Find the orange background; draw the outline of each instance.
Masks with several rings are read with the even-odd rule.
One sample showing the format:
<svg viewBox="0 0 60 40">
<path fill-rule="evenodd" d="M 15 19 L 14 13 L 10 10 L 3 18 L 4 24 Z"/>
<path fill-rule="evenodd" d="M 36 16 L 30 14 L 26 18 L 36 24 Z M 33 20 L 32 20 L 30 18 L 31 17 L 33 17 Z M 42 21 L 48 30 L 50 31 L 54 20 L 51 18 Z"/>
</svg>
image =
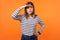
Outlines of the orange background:
<svg viewBox="0 0 60 40">
<path fill-rule="evenodd" d="M 22 35 L 21 30 L 21 26 L 20 22 L 11 18 L 11 15 L 14 10 L 23 5 L 25 5 L 26 2 L 31 1 L 34 3 L 35 7 L 35 11 L 37 15 L 41 17 L 41 18 L 44 22 L 45 23 L 45 27 L 43 32 L 41 36 L 40 34 L 38 37 L 39 40 L 60 40 L 60 0 L 0 0 L 0 40 L 20 40 L 21 38 L 21 33 Z M 40 25 L 38 25 L 37 27 L 37 31 L 39 29 Z M 21 13 L 25 12 L 23 10 L 22 9 Z"/>
</svg>

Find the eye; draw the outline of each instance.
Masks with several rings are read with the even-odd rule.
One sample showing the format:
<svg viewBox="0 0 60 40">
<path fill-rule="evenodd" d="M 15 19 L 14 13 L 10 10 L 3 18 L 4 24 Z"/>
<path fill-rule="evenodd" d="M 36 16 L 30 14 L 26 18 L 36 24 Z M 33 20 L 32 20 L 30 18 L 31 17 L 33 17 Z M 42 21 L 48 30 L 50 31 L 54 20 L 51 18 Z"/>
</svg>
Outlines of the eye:
<svg viewBox="0 0 60 40">
<path fill-rule="evenodd" d="M 28 8 L 29 8 L 29 6 L 25 7 Z"/>
<path fill-rule="evenodd" d="M 33 8 L 31 5 L 30 8 Z"/>
</svg>

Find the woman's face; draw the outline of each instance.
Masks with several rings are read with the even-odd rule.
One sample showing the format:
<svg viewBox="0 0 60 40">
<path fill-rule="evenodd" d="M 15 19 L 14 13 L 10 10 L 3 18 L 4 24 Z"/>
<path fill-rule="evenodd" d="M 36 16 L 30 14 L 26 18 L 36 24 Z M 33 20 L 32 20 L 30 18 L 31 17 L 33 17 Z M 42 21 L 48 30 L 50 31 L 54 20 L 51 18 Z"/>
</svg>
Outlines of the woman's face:
<svg viewBox="0 0 60 40">
<path fill-rule="evenodd" d="M 33 11 L 33 6 L 29 4 L 28 8 L 26 9 L 28 14 L 30 15 Z"/>
</svg>

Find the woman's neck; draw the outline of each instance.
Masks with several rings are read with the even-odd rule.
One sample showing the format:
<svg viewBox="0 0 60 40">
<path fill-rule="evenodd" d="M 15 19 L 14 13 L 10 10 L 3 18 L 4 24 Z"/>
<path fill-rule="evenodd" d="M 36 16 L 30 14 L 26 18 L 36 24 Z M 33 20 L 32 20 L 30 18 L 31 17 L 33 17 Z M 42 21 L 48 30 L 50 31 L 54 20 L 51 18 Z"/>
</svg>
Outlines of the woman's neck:
<svg viewBox="0 0 60 40">
<path fill-rule="evenodd" d="M 29 15 L 30 18 L 33 16 Z"/>
</svg>

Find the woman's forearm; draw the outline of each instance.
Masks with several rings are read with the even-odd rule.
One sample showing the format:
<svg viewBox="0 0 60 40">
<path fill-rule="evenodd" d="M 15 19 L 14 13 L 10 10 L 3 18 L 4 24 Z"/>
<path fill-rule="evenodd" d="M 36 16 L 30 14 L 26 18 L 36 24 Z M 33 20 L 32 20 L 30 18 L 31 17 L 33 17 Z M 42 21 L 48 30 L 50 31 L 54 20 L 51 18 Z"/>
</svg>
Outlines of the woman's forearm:
<svg viewBox="0 0 60 40">
<path fill-rule="evenodd" d="M 12 17 L 14 18 L 19 14 L 20 10 L 27 6 L 28 5 L 23 5 L 25 6 L 22 6 L 17 9 L 12 13 Z"/>
<path fill-rule="evenodd" d="M 16 9 L 12 14 L 12 17 L 16 17 L 19 13 L 21 9 L 20 8 Z"/>
</svg>

